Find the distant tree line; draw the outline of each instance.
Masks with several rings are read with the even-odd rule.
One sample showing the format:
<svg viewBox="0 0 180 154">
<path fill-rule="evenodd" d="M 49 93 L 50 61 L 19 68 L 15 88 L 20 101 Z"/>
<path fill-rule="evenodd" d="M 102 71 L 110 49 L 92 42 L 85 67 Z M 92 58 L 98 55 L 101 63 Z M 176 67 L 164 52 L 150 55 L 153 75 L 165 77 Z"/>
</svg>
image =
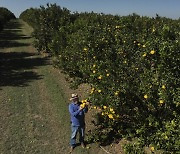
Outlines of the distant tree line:
<svg viewBox="0 0 180 154">
<path fill-rule="evenodd" d="M 9 20 L 14 19 L 16 18 L 14 14 L 6 8 L 2 7 L 0 7 L 0 32 L 2 30 L 4 26 Z"/>
</svg>

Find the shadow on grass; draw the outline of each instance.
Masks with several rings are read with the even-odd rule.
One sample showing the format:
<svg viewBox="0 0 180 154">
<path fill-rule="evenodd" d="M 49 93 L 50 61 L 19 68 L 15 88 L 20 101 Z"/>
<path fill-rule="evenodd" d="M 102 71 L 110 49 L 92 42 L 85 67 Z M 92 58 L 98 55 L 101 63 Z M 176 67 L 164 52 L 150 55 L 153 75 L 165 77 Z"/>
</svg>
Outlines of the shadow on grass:
<svg viewBox="0 0 180 154">
<path fill-rule="evenodd" d="M 31 70 L 41 66 L 48 65 L 48 59 L 46 58 L 42 58 L 38 57 L 34 54 L 25 52 L 16 52 L 4 53 L 0 52 L 0 87 L 5 86 L 20 86 L 18 87 L 28 86 L 28 83 L 34 80 L 37 80 L 42 79 L 43 75 L 39 75 L 35 71 Z"/>
<path fill-rule="evenodd" d="M 23 26 L 20 23 L 15 20 L 13 20 L 9 22 L 6 26 L 4 30 L 0 32 L 0 48 L 5 48 L 9 47 L 9 48 L 14 47 L 18 47 L 27 46 L 31 44 L 26 43 L 22 43 L 15 41 L 17 40 L 28 39 L 32 38 L 31 37 L 24 35 L 18 33 L 22 31 L 21 27 Z"/>
<path fill-rule="evenodd" d="M 23 36 L 20 32 L 22 31 L 23 25 L 17 20 L 11 20 L 6 26 L 4 30 L 0 32 L 0 87 L 5 86 L 20 86 L 18 87 L 24 86 L 28 86 L 31 81 L 36 80 L 42 79 L 43 76 L 38 74 L 38 73 L 33 70 L 34 69 L 41 66 L 48 65 L 48 61 L 50 61 L 46 58 L 42 58 L 34 53 L 29 53 L 24 51 L 10 52 L 5 52 L 3 48 L 11 48 L 11 51 L 13 51 L 13 47 L 17 47 L 28 46 L 31 44 L 18 42 L 19 40 L 24 39 L 28 39 L 31 37 L 24 35 Z"/>
<path fill-rule="evenodd" d="M 27 43 L 19 43 L 15 41 L 8 41 L 8 42 L 3 40 L 2 42 L 0 39 L 0 48 L 6 48 L 10 47 L 8 48 L 15 47 L 21 47 L 31 45 Z"/>
</svg>

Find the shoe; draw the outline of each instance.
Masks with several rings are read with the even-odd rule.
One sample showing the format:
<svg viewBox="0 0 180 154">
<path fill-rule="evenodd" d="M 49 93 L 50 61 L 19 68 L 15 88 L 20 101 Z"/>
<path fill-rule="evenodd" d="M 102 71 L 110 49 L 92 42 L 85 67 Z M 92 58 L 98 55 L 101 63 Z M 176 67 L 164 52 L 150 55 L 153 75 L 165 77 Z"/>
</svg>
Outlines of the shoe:
<svg viewBox="0 0 180 154">
<path fill-rule="evenodd" d="M 85 148 L 86 146 L 83 141 L 81 144 L 82 148 Z"/>
<path fill-rule="evenodd" d="M 72 153 L 74 149 L 75 148 L 71 146 L 70 151 L 70 153 Z"/>
</svg>

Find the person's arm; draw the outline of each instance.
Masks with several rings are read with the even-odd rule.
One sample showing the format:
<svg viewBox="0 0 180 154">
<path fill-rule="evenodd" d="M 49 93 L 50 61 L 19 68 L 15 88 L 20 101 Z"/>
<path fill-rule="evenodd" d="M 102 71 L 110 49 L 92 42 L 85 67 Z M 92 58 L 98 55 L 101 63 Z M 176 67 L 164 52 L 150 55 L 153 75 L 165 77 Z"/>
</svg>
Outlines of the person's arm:
<svg viewBox="0 0 180 154">
<path fill-rule="evenodd" d="M 76 117 L 81 111 L 80 109 L 76 111 L 73 110 L 73 107 L 70 103 L 69 107 L 69 111 L 71 115 Z"/>
</svg>

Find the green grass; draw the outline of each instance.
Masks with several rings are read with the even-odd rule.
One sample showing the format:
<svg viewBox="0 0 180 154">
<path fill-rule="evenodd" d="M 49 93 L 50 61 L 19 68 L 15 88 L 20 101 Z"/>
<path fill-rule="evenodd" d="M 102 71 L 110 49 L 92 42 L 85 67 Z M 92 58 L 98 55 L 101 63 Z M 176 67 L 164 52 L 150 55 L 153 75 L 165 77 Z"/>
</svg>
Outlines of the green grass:
<svg viewBox="0 0 180 154">
<path fill-rule="evenodd" d="M 56 85 L 56 82 L 54 78 L 48 74 L 49 64 L 48 66 L 49 60 L 40 56 L 35 53 L 34 49 L 31 45 L 32 39 L 30 36 L 32 29 L 25 23 L 19 20 L 13 20 L 1 34 L 2 35 L 7 37 L 1 37 L 0 44 L 1 63 L 2 63 L 0 68 L 1 72 L 0 95 L 1 118 L 0 123 L 2 127 L 1 129 L 0 142 L 0 153 L 40 153 L 59 153 L 59 151 L 66 153 L 68 149 L 69 131 L 67 121 L 65 124 L 61 123 L 62 117 L 68 119 L 69 117 L 67 110 L 64 106 L 60 106 L 64 108 L 59 108 L 59 102 L 62 102 L 62 105 L 66 103 L 63 95 Z"/>
<path fill-rule="evenodd" d="M 68 110 L 69 99 L 68 98 L 72 90 L 68 89 L 67 83 L 65 81 L 64 76 L 52 67 L 48 58 L 38 55 L 36 51 L 32 46 L 33 39 L 31 36 L 32 28 L 30 27 L 24 22 L 20 20 L 12 20 L 0 34 L 0 127 L 0 153 L 7 154 L 14 153 L 12 154 L 29 153 L 54 153 L 65 154 L 69 152 L 69 141 L 71 132 L 70 127 L 70 118 Z M 82 149 L 81 147 L 77 147 L 73 152 L 79 154 L 103 153 L 97 146 L 96 144 L 92 144 L 90 149 Z"/>
</svg>

